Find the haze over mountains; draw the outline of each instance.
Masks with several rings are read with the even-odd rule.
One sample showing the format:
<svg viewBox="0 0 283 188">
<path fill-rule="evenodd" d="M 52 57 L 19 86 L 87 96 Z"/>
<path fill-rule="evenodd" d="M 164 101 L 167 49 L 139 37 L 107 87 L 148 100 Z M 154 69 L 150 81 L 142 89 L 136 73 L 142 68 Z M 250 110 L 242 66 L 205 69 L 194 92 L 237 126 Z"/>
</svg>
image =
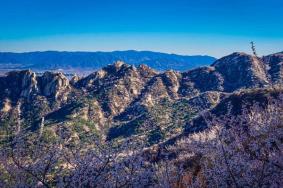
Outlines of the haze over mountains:
<svg viewBox="0 0 283 188">
<path fill-rule="evenodd" d="M 130 50 L 128 51 L 98 52 L 60 52 L 56 51 L 34 52 L 20 53 L 0 52 L 0 69 L 6 70 L 23 69 L 30 69 L 40 71 L 62 69 L 62 71 L 78 72 L 80 71 L 89 73 L 91 71 L 96 70 L 118 61 L 122 61 L 131 65 L 136 65 L 145 64 L 157 70 L 162 71 L 171 69 L 176 70 L 183 71 L 201 66 L 210 64 L 216 60 L 214 57 L 197 55 L 193 56 L 188 56 L 146 51 L 138 51 Z"/>
</svg>

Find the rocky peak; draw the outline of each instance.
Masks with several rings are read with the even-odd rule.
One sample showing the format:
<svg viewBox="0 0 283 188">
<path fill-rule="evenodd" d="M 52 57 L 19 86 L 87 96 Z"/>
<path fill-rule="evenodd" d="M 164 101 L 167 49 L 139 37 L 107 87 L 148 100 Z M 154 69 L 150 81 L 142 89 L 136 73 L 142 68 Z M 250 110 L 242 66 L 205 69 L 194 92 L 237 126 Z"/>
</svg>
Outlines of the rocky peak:
<svg viewBox="0 0 283 188">
<path fill-rule="evenodd" d="M 36 93 L 37 91 L 37 82 L 35 73 L 34 73 L 29 70 L 25 70 L 23 71 L 14 71 L 7 73 L 7 75 L 3 77 L 1 77 L 0 82 L 2 82 L 0 87 L 1 89 L 0 93 L 0 97 L 7 97 L 11 99 L 12 101 L 16 101 L 19 97 L 26 97 L 26 98 L 30 97 L 31 93 Z"/>
<path fill-rule="evenodd" d="M 91 74 L 86 77 L 81 79 L 77 82 L 75 83 L 76 87 L 80 88 L 82 87 L 91 89 L 95 86 L 93 85 L 98 85 L 100 84 L 99 80 L 101 80 L 107 76 L 107 72 L 105 70 L 101 69 L 102 70 L 99 70 Z"/>
<path fill-rule="evenodd" d="M 161 76 L 164 84 L 167 88 L 169 95 L 174 98 L 178 98 L 178 92 L 180 85 L 179 79 L 181 78 L 181 74 L 175 71 L 171 70 L 164 72 Z"/>
<path fill-rule="evenodd" d="M 23 76 L 22 83 L 22 87 L 21 96 L 27 98 L 28 98 L 32 95 L 30 94 L 36 94 L 38 92 L 37 79 L 36 74 L 33 72 L 29 70 L 27 71 L 25 71 Z"/>
<path fill-rule="evenodd" d="M 149 78 L 154 76 L 158 74 L 155 70 L 151 69 L 149 66 L 142 64 L 138 66 L 138 70 L 143 77 L 145 77 Z"/>
<path fill-rule="evenodd" d="M 99 96 L 98 100 L 107 116 L 116 115 L 120 113 L 134 100 L 140 95 L 146 84 L 152 77 L 156 75 L 155 71 L 147 67 L 136 67 L 126 64 L 122 62 L 116 62 L 82 79 L 76 84 L 78 88 L 85 88 L 85 92 L 91 92 L 97 96 Z"/>
<path fill-rule="evenodd" d="M 122 61 L 118 61 L 114 63 L 115 68 L 118 69 L 122 67 L 125 63 Z"/>
<path fill-rule="evenodd" d="M 212 65 L 218 73 L 219 72 L 223 77 L 224 79 L 224 86 L 226 91 L 232 91 L 236 90 L 240 88 L 257 87 L 261 87 L 268 84 L 268 78 L 266 74 L 264 62 L 259 58 L 243 53 L 237 52 L 222 58 L 218 60 Z"/>
<path fill-rule="evenodd" d="M 1 84 L 0 98 L 8 98 L 15 102 L 16 101 L 21 98 L 27 99 L 31 99 L 31 97 L 38 95 L 42 95 L 46 97 L 53 97 L 57 98 L 60 93 L 64 93 L 70 86 L 69 84 L 69 80 L 65 77 L 63 73 L 59 73 L 45 72 L 42 76 L 38 76 L 33 72 L 29 70 L 25 70 L 23 71 L 18 71 L 8 72 L 7 76 L 1 77 L 0 81 L 3 82 L 3 85 Z"/>
<path fill-rule="evenodd" d="M 75 85 L 80 79 L 80 78 L 76 73 L 70 80 L 70 84 L 73 85 Z"/>
<path fill-rule="evenodd" d="M 104 85 L 105 87 L 106 82 L 109 83 L 115 83 L 113 82 L 123 78 L 126 74 L 127 75 L 129 76 L 131 72 L 135 71 L 134 70 L 133 66 L 128 65 L 120 61 L 113 64 L 111 64 L 104 68 L 93 73 L 86 77 L 82 79 L 77 82 L 76 86 L 80 88 L 81 87 L 86 88 L 89 90 L 95 90 L 99 89 L 101 85 Z"/>
<path fill-rule="evenodd" d="M 118 61 L 113 64 L 111 64 L 101 70 L 103 70 L 107 72 L 109 74 L 115 74 L 121 71 L 123 71 L 131 66 L 127 64 L 125 64 L 125 63 L 121 61 Z"/>
<path fill-rule="evenodd" d="M 59 94 L 64 92 L 64 91 L 70 87 L 69 82 L 69 81 L 66 76 L 62 73 L 58 73 L 46 72 L 40 77 L 40 82 L 41 90 L 43 95 L 49 97 L 53 97 L 57 98 Z"/>
<path fill-rule="evenodd" d="M 235 52 L 231 54 L 230 54 L 219 59 L 214 62 L 211 66 L 216 67 L 220 67 L 227 64 L 231 64 L 231 65 L 235 63 L 240 62 L 246 61 L 252 58 L 252 56 L 242 52 Z"/>
</svg>

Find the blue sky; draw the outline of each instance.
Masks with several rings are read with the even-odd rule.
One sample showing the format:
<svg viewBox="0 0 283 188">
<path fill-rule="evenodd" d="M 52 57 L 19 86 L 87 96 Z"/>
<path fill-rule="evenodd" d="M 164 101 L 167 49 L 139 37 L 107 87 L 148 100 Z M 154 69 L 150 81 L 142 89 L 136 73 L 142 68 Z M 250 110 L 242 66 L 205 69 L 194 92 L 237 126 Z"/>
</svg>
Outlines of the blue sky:
<svg viewBox="0 0 283 188">
<path fill-rule="evenodd" d="M 275 52 L 283 51 L 283 0 L 278 0 L 0 0 L 0 51 L 68 50 L 73 51 L 106 51 L 134 49 L 139 50 L 149 50 L 182 54 L 206 54 L 218 57 L 229 54 L 234 51 L 244 51 L 250 53 L 249 41 L 255 41 L 258 53 L 264 55 Z"/>
</svg>

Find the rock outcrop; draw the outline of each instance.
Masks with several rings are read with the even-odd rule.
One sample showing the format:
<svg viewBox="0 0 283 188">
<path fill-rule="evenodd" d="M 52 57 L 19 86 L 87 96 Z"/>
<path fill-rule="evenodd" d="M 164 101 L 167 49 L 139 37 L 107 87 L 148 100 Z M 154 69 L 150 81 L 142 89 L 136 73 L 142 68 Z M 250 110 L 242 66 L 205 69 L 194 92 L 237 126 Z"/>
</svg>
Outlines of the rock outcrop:
<svg viewBox="0 0 283 188">
<path fill-rule="evenodd" d="M 263 60 L 267 66 L 267 71 L 269 75 L 270 79 L 273 84 L 282 84 L 283 82 L 283 52 L 279 53 L 278 53 L 267 56 L 263 58 Z"/>
<path fill-rule="evenodd" d="M 242 53 L 234 53 L 230 55 L 222 58 L 218 60 L 211 65 L 216 68 L 214 69 L 222 75 L 224 82 L 224 90 L 230 92 L 242 88 L 258 87 L 262 87 L 269 84 L 268 77 L 266 73 L 266 66 L 262 60 L 262 59 Z"/>
<path fill-rule="evenodd" d="M 39 78 L 39 82 L 42 94 L 47 97 L 54 97 L 56 98 L 61 94 L 67 90 L 70 89 L 69 80 L 61 73 L 56 73 L 46 72 L 40 77 Z"/>
</svg>

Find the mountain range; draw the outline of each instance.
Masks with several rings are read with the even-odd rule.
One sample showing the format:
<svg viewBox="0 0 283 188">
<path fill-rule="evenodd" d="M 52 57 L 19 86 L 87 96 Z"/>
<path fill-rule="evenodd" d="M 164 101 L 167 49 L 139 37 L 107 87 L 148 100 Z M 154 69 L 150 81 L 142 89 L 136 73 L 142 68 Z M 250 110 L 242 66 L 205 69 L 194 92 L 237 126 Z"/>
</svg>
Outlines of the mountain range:
<svg viewBox="0 0 283 188">
<path fill-rule="evenodd" d="M 34 52 L 20 53 L 0 52 L 0 69 L 12 70 L 17 69 L 30 69 L 38 71 L 53 70 L 61 69 L 62 71 L 77 72 L 81 71 L 88 73 L 91 71 L 97 70 L 102 68 L 117 61 L 122 61 L 128 64 L 137 66 L 141 64 L 147 65 L 157 70 L 162 71 L 171 69 L 176 70 L 183 71 L 201 66 L 210 64 L 216 60 L 214 57 L 197 55 L 193 56 L 187 56 L 146 51 L 138 51 L 130 50 L 128 51 L 100 52 L 60 52 L 56 51 Z"/>
<path fill-rule="evenodd" d="M 58 135 L 58 130 L 63 128 L 72 137 L 82 138 L 89 134 L 96 134 L 107 140 L 120 140 L 124 138 L 135 137 L 143 140 L 149 145 L 172 141 L 175 139 L 194 132 L 204 130 L 206 126 L 202 116 L 205 111 L 218 114 L 225 114 L 228 110 L 227 106 L 232 105 L 235 112 L 241 111 L 243 105 L 257 102 L 263 105 L 266 98 L 271 97 L 275 99 L 282 93 L 283 75 L 283 53 L 272 54 L 261 58 L 238 52 L 224 57 L 217 60 L 210 65 L 181 72 L 172 70 L 158 72 L 146 65 L 131 65 L 121 61 L 106 66 L 84 77 L 75 76 L 69 80 L 63 73 L 47 72 L 40 75 L 28 70 L 10 72 L 0 78 L 0 127 L 2 131 L 6 128 L 25 130 L 32 132 L 42 129 L 53 135 Z"/>
</svg>

